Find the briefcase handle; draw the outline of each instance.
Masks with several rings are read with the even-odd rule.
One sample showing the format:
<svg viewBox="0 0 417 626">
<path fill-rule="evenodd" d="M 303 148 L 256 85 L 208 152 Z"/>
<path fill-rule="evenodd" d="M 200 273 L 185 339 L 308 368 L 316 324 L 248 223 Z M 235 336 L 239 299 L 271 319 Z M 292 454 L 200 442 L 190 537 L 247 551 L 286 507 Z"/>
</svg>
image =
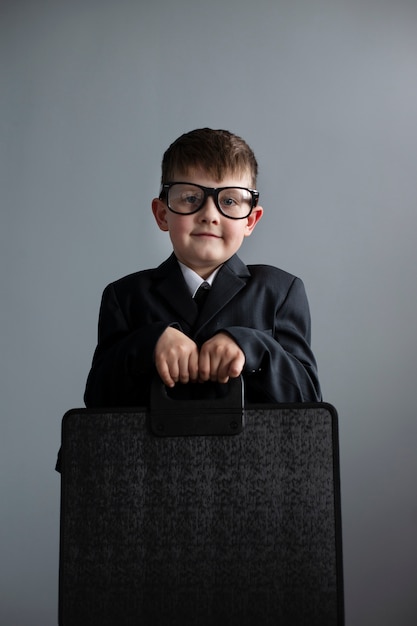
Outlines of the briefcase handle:
<svg viewBox="0 0 417 626">
<path fill-rule="evenodd" d="M 151 385 L 150 408 L 150 427 L 153 434 L 159 437 L 195 436 L 216 435 L 236 435 L 242 432 L 244 425 L 244 385 L 242 376 L 230 380 L 226 385 L 220 385 L 226 392 L 221 397 L 193 399 L 175 399 L 169 396 L 167 389 L 159 377 L 154 378 Z"/>
</svg>

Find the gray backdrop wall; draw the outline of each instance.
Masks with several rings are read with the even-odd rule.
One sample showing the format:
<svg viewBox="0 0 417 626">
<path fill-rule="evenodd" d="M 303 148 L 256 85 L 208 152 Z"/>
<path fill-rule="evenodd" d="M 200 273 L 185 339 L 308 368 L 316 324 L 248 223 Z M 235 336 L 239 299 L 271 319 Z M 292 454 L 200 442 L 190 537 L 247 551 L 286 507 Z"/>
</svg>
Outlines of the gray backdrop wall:
<svg viewBox="0 0 417 626">
<path fill-rule="evenodd" d="M 168 238 L 154 225 L 149 202 L 158 193 L 160 160 L 165 147 L 181 133 L 199 126 L 225 127 L 245 137 L 257 153 L 261 171 L 259 185 L 265 216 L 241 252 L 245 261 L 275 264 L 302 277 L 308 290 L 313 320 L 313 345 L 319 364 L 325 399 L 337 406 L 340 422 L 346 611 L 348 626 L 412 626 L 417 616 L 416 378 L 417 146 L 417 3 L 413 0 L 187 0 L 113 0 L 1 0 L 0 5 L 1 118 L 1 488 L 0 623 L 5 626 L 56 625 L 59 521 L 59 477 L 53 469 L 60 438 L 60 420 L 66 409 L 82 405 L 84 385 L 95 344 L 98 308 L 103 286 L 124 274 L 159 263 L 169 252 Z"/>
</svg>

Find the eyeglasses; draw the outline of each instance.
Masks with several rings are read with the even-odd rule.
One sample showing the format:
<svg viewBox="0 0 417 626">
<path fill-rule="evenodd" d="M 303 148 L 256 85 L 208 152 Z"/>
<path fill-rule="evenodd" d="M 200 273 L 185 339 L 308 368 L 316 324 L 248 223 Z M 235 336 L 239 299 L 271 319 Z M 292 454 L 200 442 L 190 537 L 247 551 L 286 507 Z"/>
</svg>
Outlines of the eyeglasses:
<svg viewBox="0 0 417 626">
<path fill-rule="evenodd" d="M 182 215 L 188 215 L 198 212 L 203 206 L 209 196 L 213 197 L 214 203 L 221 214 L 226 217 L 232 219 L 243 219 L 249 216 L 253 208 L 257 205 L 259 197 L 258 191 L 242 187 L 228 187 L 212 188 L 185 182 L 176 182 L 172 183 L 163 184 L 161 188 L 160 199 L 166 200 L 168 209 L 174 213 Z"/>
</svg>

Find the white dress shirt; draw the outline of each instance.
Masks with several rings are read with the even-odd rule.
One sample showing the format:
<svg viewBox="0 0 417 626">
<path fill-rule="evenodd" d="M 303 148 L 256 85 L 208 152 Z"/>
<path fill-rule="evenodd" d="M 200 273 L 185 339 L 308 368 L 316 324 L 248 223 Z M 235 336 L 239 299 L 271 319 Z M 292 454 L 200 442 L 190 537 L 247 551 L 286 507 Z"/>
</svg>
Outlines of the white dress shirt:
<svg viewBox="0 0 417 626">
<path fill-rule="evenodd" d="M 178 261 L 184 277 L 184 278 L 193 299 L 198 289 L 202 285 L 208 285 L 208 288 L 211 288 L 213 282 L 221 266 L 215 269 L 206 280 L 202 279 L 195 271 Z"/>
</svg>

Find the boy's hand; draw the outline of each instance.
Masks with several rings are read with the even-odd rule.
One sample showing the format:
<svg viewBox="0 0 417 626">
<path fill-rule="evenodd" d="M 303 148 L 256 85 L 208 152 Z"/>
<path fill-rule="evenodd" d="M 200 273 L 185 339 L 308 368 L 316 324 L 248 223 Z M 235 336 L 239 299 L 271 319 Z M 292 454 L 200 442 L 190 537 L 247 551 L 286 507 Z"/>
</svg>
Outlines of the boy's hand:
<svg viewBox="0 0 417 626">
<path fill-rule="evenodd" d="M 245 361 L 245 355 L 234 340 L 228 334 L 220 332 L 204 343 L 201 348 L 198 363 L 198 372 L 199 380 L 203 382 L 210 380 L 222 383 L 227 383 L 230 378 L 235 378 L 239 376 L 243 369 Z"/>
<path fill-rule="evenodd" d="M 156 368 L 162 380 L 167 387 L 173 387 L 177 382 L 186 383 L 190 381 L 197 381 L 198 377 L 198 361 L 199 357 L 197 345 L 188 337 L 180 331 L 172 327 L 168 327 L 161 335 L 156 345 L 154 354 Z"/>
</svg>

